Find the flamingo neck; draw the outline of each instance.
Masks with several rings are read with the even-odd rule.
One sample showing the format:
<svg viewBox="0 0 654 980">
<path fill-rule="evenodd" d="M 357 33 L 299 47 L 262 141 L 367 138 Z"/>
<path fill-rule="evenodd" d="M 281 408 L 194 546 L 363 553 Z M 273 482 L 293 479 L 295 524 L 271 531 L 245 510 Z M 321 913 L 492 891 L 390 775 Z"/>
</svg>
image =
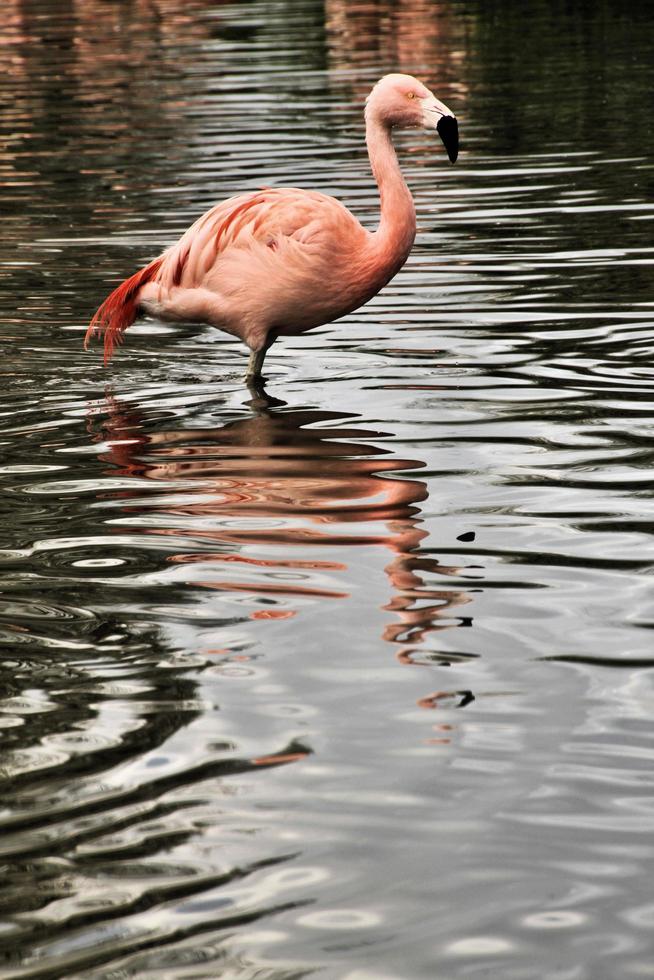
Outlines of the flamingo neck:
<svg viewBox="0 0 654 980">
<path fill-rule="evenodd" d="M 416 232 L 416 217 L 413 199 L 402 174 L 390 134 L 390 128 L 371 113 L 366 119 L 366 139 L 371 167 L 380 192 L 381 218 L 378 229 L 373 235 L 380 262 L 390 279 L 406 261 L 414 241 Z"/>
</svg>

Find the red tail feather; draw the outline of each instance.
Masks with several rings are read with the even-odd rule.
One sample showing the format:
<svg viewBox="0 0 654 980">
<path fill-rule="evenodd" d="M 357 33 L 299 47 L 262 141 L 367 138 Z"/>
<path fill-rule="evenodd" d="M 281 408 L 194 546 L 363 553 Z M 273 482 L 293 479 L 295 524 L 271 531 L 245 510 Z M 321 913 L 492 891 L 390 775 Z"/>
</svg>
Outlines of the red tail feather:
<svg viewBox="0 0 654 980">
<path fill-rule="evenodd" d="M 155 277 L 164 259 L 159 257 L 118 286 L 105 300 L 92 318 L 86 334 L 84 343 L 85 349 L 94 335 L 104 335 L 104 361 L 106 365 L 113 354 L 115 346 L 121 342 L 123 333 L 136 319 L 138 309 L 137 294 L 141 287 Z"/>
</svg>

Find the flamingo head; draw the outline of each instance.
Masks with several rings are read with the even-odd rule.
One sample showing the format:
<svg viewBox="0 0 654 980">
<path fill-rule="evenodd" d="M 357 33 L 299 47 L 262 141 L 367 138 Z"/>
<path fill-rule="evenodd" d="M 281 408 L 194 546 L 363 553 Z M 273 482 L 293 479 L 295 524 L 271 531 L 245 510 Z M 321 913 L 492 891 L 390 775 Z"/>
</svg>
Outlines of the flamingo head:
<svg viewBox="0 0 654 980">
<path fill-rule="evenodd" d="M 455 115 L 441 102 L 417 79 L 409 75 L 396 73 L 384 76 L 375 86 L 367 99 L 366 116 L 375 118 L 389 128 L 424 128 L 430 130 L 437 130 L 446 149 L 451 162 L 455 162 L 458 155 L 458 125 Z"/>
</svg>

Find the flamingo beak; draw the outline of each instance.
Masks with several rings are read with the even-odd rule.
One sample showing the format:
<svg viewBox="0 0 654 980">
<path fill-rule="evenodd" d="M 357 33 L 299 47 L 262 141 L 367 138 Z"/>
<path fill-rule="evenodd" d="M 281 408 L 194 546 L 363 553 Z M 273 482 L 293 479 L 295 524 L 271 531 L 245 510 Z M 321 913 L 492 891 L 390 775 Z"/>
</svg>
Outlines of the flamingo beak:
<svg viewBox="0 0 654 980">
<path fill-rule="evenodd" d="M 430 93 L 427 97 L 421 100 L 423 109 L 423 125 L 428 129 L 436 128 L 445 147 L 450 161 L 454 163 L 458 157 L 459 145 L 457 119 L 447 106 Z"/>
<path fill-rule="evenodd" d="M 450 114 L 441 116 L 436 126 L 437 131 L 446 149 L 450 162 L 454 163 L 458 157 L 459 143 L 457 118 L 453 115 Z"/>
</svg>

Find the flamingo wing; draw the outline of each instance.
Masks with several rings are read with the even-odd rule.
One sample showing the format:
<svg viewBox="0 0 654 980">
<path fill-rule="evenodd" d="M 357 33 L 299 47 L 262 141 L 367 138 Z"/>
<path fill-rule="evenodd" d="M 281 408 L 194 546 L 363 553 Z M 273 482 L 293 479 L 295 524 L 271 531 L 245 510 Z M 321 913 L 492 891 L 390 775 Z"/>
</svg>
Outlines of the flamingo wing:
<svg viewBox="0 0 654 980">
<path fill-rule="evenodd" d="M 169 289 L 173 287 L 193 288 L 203 284 L 214 268 L 231 249 L 251 249 L 259 244 L 275 251 L 287 244 L 297 244 L 325 250 L 345 240 L 343 232 L 365 234 L 353 215 L 336 199 L 320 193 L 293 188 L 264 188 L 259 191 L 237 196 L 220 203 L 200 217 L 185 233 L 177 243 L 165 252 L 154 280 Z"/>
</svg>

